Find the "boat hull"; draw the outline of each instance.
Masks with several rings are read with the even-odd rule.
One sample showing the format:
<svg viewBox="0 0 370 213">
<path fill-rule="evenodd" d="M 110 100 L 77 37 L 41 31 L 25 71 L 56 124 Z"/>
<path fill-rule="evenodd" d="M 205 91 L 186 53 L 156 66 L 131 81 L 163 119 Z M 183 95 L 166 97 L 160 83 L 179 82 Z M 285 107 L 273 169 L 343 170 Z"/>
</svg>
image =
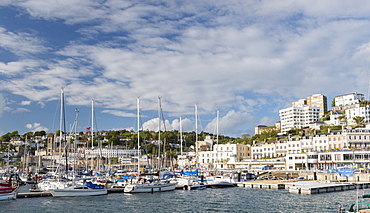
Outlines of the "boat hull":
<svg viewBox="0 0 370 213">
<path fill-rule="evenodd" d="M 186 185 L 182 188 L 185 190 L 202 190 L 207 188 L 207 186 L 202 184 L 198 184 L 194 185 Z"/>
<path fill-rule="evenodd" d="M 148 184 L 130 184 L 125 187 L 124 192 L 129 193 L 150 193 L 159 192 L 174 191 L 176 187 L 176 183 L 163 183 L 165 184 L 159 183 L 150 183 Z"/>
<path fill-rule="evenodd" d="M 219 181 L 221 182 L 216 182 L 208 184 L 207 187 L 212 188 L 222 188 L 235 187 L 235 184 L 225 181 Z"/>
<path fill-rule="evenodd" d="M 17 192 L 18 191 L 14 190 L 10 192 L 8 192 L 0 193 L 0 200 L 7 200 L 16 199 Z"/>
<path fill-rule="evenodd" d="M 90 196 L 97 196 L 104 195 L 108 194 L 107 189 L 55 189 L 57 190 L 52 190 L 50 191 L 53 197 L 73 197 Z"/>
</svg>

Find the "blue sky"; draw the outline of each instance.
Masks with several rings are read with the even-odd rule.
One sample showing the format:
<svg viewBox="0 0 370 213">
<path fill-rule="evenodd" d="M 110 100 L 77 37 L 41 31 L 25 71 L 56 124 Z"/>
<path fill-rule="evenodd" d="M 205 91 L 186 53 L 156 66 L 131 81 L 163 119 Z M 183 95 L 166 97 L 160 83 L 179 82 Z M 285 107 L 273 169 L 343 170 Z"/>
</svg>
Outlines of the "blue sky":
<svg viewBox="0 0 370 213">
<path fill-rule="evenodd" d="M 163 114 L 166 121 L 166 130 L 179 129 L 179 119 L 181 115 L 183 131 L 195 131 L 194 105 L 198 104 L 199 130 L 215 133 L 216 111 L 220 110 L 219 133 L 224 135 L 239 136 L 246 133 L 253 134 L 253 127 L 260 124 L 272 125 L 279 120 L 278 110 L 290 106 L 291 102 L 319 93 L 327 96 L 329 105 L 335 96 L 355 92 L 363 93 L 368 100 L 370 41 L 370 2 L 358 0 L 356 4 L 348 1 L 291 1 L 233 1 L 204 0 L 198 1 L 159 1 L 85 0 L 2 0 L 0 4 L 0 135 L 17 130 L 21 133 L 44 130 L 51 133 L 59 129 L 59 101 L 61 87 L 65 90 L 67 127 L 74 122 L 76 108 L 80 111 L 78 130 L 83 131 L 91 125 L 91 100 L 95 99 L 95 130 L 136 129 L 136 98 L 140 97 L 141 118 L 144 129 L 158 130 L 158 96 L 161 97 Z"/>
</svg>

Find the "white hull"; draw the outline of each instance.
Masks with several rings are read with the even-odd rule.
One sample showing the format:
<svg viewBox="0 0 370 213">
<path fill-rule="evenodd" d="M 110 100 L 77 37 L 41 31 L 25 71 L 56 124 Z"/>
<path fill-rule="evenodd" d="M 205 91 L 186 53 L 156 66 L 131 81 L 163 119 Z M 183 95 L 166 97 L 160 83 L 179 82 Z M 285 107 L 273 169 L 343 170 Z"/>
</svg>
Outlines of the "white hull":
<svg viewBox="0 0 370 213">
<path fill-rule="evenodd" d="M 182 188 L 185 190 L 201 190 L 206 189 L 206 185 L 198 184 L 194 185 L 187 185 Z"/>
<path fill-rule="evenodd" d="M 147 183 L 143 184 L 129 184 L 125 187 L 124 192 L 129 193 L 152 193 L 157 192 L 174 191 L 176 186 L 176 183 Z"/>
<path fill-rule="evenodd" d="M 52 190 L 50 191 L 53 197 L 72 197 L 89 196 L 96 196 L 109 194 L 107 193 L 107 189 L 55 189 L 57 190 Z"/>
<path fill-rule="evenodd" d="M 5 200 L 16 199 L 17 192 L 16 190 L 10 193 L 8 193 L 0 194 L 0 200 Z"/>
<path fill-rule="evenodd" d="M 235 185 L 227 181 L 214 181 L 216 182 L 212 182 L 208 184 L 208 187 L 215 188 L 223 188 L 230 187 L 234 187 Z"/>
</svg>

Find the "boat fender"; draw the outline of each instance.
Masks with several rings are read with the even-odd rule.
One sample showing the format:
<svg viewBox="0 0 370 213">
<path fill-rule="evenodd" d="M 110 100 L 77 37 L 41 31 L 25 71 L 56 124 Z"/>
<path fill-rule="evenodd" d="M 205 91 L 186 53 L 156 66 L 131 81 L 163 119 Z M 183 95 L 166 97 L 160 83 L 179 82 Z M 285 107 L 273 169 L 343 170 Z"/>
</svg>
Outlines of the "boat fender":
<svg viewBox="0 0 370 213">
<path fill-rule="evenodd" d="M 188 185 L 184 185 L 183 188 L 183 190 L 188 190 L 189 186 L 188 188 Z"/>
</svg>

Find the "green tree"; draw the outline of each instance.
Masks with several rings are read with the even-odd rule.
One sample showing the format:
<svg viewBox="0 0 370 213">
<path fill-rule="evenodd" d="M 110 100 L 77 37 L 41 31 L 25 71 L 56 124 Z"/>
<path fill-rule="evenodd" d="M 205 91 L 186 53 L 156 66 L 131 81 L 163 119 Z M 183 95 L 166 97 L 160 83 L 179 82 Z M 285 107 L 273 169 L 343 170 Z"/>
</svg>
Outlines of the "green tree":
<svg viewBox="0 0 370 213">
<path fill-rule="evenodd" d="M 353 119 L 357 125 L 358 126 L 363 126 L 364 124 L 364 122 L 365 118 L 361 116 L 357 116 L 353 117 Z"/>
<path fill-rule="evenodd" d="M 29 139 L 33 137 L 34 135 L 34 133 L 32 132 L 28 132 L 24 134 L 23 137 L 26 138 L 27 137 Z"/>
<path fill-rule="evenodd" d="M 42 136 L 46 135 L 46 133 L 43 129 L 42 131 L 36 131 L 34 134 L 34 136 Z"/>
<path fill-rule="evenodd" d="M 345 124 L 346 127 L 347 125 L 347 119 L 346 115 L 340 115 L 342 116 L 338 116 L 338 118 L 340 121 L 340 122 Z"/>
</svg>

